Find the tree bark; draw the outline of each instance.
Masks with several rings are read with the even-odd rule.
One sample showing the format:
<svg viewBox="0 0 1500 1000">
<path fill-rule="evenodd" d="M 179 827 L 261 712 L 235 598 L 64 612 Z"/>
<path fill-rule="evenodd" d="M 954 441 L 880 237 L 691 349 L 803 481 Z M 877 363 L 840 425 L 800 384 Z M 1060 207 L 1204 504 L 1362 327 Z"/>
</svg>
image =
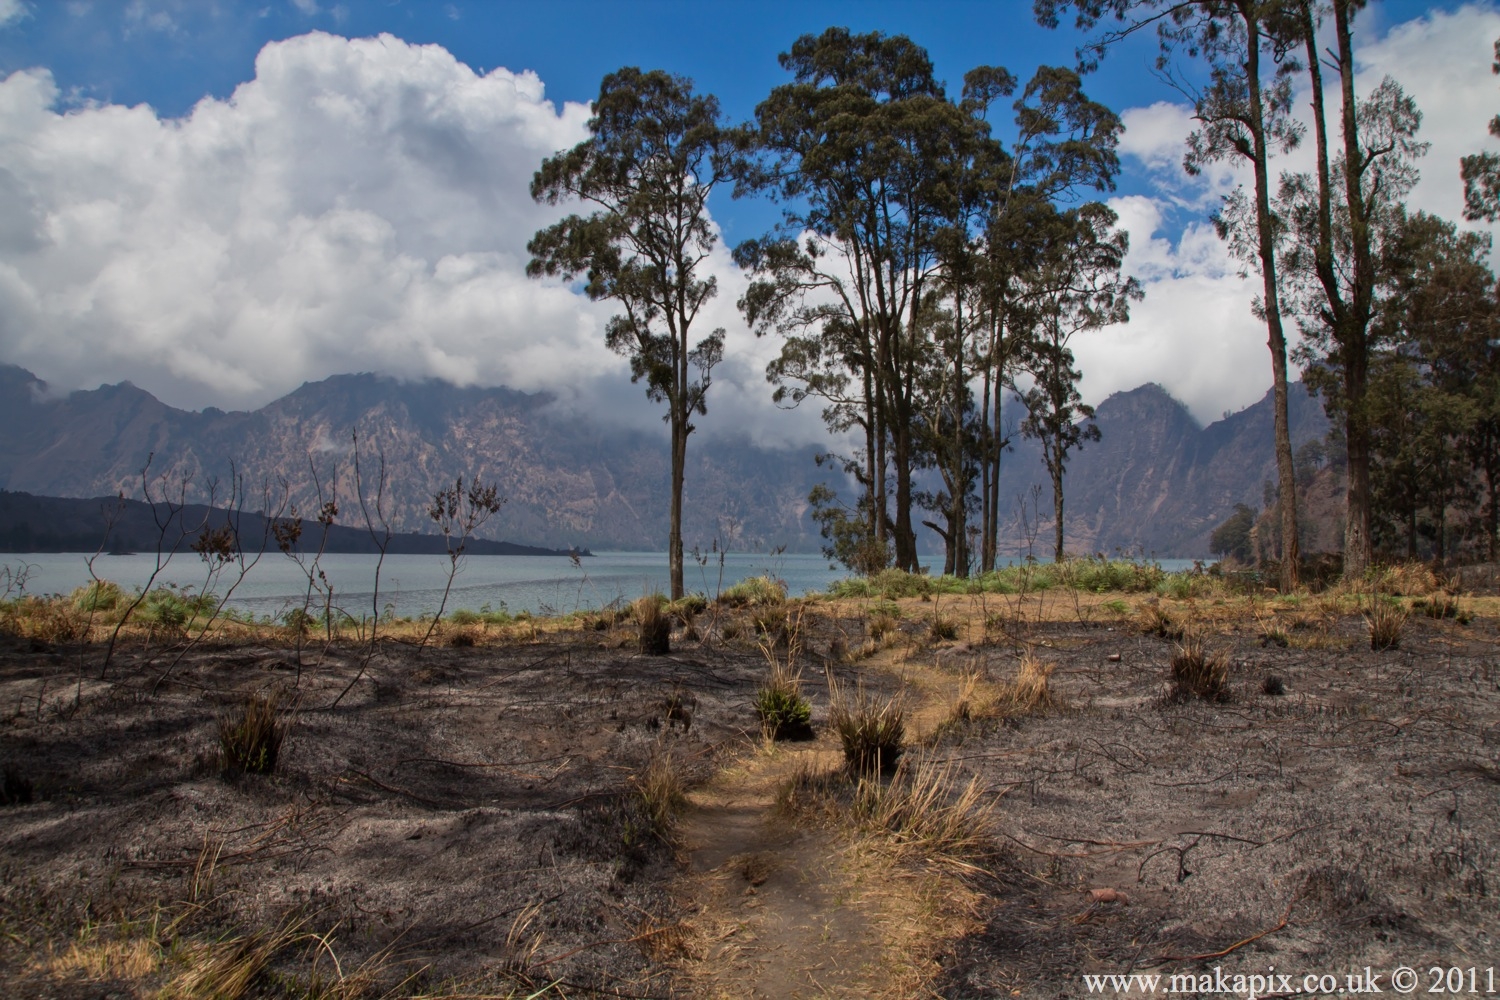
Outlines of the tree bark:
<svg viewBox="0 0 1500 1000">
<path fill-rule="evenodd" d="M 1345 153 L 1344 177 L 1354 260 L 1353 294 L 1338 334 L 1344 370 L 1349 486 L 1347 496 L 1344 561 L 1344 575 L 1347 580 L 1364 576 L 1372 561 L 1369 467 L 1370 453 L 1368 423 L 1365 407 L 1368 355 L 1368 328 L 1373 303 L 1374 277 L 1370 225 L 1362 191 L 1363 155 L 1359 142 L 1352 45 L 1352 0 L 1333 0 L 1338 48 L 1342 105 L 1342 124 Z"/>
<path fill-rule="evenodd" d="M 1297 587 L 1300 558 L 1297 523 L 1295 474 L 1289 429 L 1286 343 L 1280 309 L 1272 215 L 1270 205 L 1268 155 L 1260 77 L 1260 33 L 1257 15 L 1245 4 L 1240 8 L 1246 25 L 1246 80 L 1250 110 L 1250 131 L 1252 135 L 1258 245 L 1263 281 L 1263 298 L 1272 363 L 1274 428 L 1279 488 L 1279 510 L 1282 538 L 1279 585 L 1284 593 Z"/>
</svg>

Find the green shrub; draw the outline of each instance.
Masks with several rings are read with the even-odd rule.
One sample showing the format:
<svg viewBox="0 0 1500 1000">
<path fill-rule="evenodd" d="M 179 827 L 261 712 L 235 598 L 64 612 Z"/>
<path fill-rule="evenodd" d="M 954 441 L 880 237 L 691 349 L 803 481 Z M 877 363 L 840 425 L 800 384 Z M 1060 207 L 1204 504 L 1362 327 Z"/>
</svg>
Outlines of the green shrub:
<svg viewBox="0 0 1500 1000">
<path fill-rule="evenodd" d="M 669 611 L 673 617 L 684 624 L 688 624 L 698 615 L 704 612 L 708 605 L 707 598 L 701 594 L 695 593 L 686 595 L 670 604 Z"/>
<path fill-rule="evenodd" d="M 119 585 L 111 581 L 103 580 L 95 580 L 74 590 L 70 596 L 73 607 L 82 614 L 117 611 L 126 601 L 126 597 Z"/>
<path fill-rule="evenodd" d="M 781 581 L 762 575 L 742 580 L 723 591 L 719 598 L 719 603 L 729 607 L 780 605 L 786 601 L 787 593 L 785 584 Z"/>
<path fill-rule="evenodd" d="M 805 739 L 812 737 L 811 716 L 811 705 L 801 693 L 799 679 L 785 670 L 773 670 L 770 679 L 758 690 L 755 701 L 755 711 L 765 737 L 770 740 Z"/>
<path fill-rule="evenodd" d="M 448 621 L 452 624 L 460 626 L 469 626 L 479 624 L 482 620 L 480 613 L 467 609 L 457 609 L 448 616 Z"/>
</svg>

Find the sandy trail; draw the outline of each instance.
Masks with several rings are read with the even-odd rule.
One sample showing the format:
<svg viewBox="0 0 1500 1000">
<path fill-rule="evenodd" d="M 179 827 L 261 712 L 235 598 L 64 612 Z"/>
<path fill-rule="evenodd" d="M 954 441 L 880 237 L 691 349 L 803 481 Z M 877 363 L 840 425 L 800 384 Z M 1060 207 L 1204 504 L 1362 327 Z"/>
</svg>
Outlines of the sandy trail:
<svg viewBox="0 0 1500 1000">
<path fill-rule="evenodd" d="M 752 751 L 689 795 L 690 806 L 677 828 L 688 869 L 679 892 L 702 938 L 696 964 L 689 971 L 694 991 L 706 997 L 794 998 L 882 996 L 894 988 L 891 942 L 895 928 L 888 895 L 870 884 L 868 874 L 849 862 L 847 837 L 831 830 L 799 828 L 778 809 L 777 789 L 800 770 L 823 773 L 841 767 L 843 759 L 836 736 L 822 726 L 816 741 L 780 743 Z M 903 649 L 886 649 L 860 664 L 861 673 L 885 673 L 906 705 L 908 742 L 915 745 L 946 716 L 962 680 Z"/>
</svg>

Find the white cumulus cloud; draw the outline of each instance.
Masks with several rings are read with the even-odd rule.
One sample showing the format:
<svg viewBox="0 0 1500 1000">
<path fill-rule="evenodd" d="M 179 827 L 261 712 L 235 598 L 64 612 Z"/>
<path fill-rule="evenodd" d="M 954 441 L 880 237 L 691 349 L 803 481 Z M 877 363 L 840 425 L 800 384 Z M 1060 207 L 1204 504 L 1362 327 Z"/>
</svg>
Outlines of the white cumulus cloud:
<svg viewBox="0 0 1500 1000">
<path fill-rule="evenodd" d="M 255 77 L 226 100 L 204 99 L 183 119 L 162 119 L 150 107 L 95 104 L 64 111 L 47 70 L 21 71 L 0 83 L 0 360 L 27 366 L 52 382 L 81 388 L 127 378 L 178 406 L 257 407 L 306 381 L 361 370 L 559 393 L 564 400 L 614 400 L 630 423 L 657 425 L 659 413 L 628 380 L 628 365 L 602 345 L 609 303 L 592 303 L 562 282 L 527 279 L 525 244 L 537 229 L 577 206 L 537 206 L 528 191 L 541 159 L 586 137 L 587 106 L 551 104 L 535 74 L 497 69 L 481 77 L 438 45 L 412 45 L 390 35 L 356 40 L 315 33 L 267 45 L 257 57 Z M 702 428 L 756 429 L 768 440 L 811 438 L 808 421 L 775 422 L 762 374 L 766 345 L 753 342 L 734 310 L 743 281 L 723 250 L 712 261 L 722 290 L 701 330 L 729 327 L 735 363 L 721 369 Z"/>
</svg>

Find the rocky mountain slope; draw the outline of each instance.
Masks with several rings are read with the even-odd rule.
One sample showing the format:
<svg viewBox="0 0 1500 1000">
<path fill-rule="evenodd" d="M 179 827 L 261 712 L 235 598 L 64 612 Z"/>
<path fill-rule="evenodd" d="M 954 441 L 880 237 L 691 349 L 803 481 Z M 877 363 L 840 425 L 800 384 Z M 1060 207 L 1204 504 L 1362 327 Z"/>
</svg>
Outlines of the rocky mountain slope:
<svg viewBox="0 0 1500 1000">
<path fill-rule="evenodd" d="M 461 388 L 438 382 L 407 382 L 371 375 L 345 375 L 311 383 L 255 412 L 182 411 L 127 383 L 59 396 L 25 369 L 0 365 L 0 489 L 63 497 L 114 495 L 143 499 L 143 468 L 153 496 L 224 505 L 242 482 L 248 510 L 259 510 L 284 490 L 306 517 L 319 507 L 317 484 L 339 500 L 341 524 L 363 524 L 356 499 L 355 436 L 367 502 L 372 504 L 385 465 L 383 509 L 397 531 L 432 531 L 427 513 L 433 493 L 461 475 L 497 482 L 508 503 L 481 533 L 486 537 L 551 547 L 586 546 L 598 549 L 662 549 L 666 546 L 669 466 L 665 439 L 559 411 L 550 398 L 498 388 Z M 1137 552 L 1165 557 L 1208 555 L 1207 535 L 1240 502 L 1259 507 L 1264 480 L 1275 477 L 1269 399 L 1203 428 L 1160 386 L 1149 385 L 1109 397 L 1097 409 L 1103 440 L 1087 446 L 1070 461 L 1066 483 L 1069 548 L 1079 552 Z M 814 550 L 819 542 L 805 502 L 811 485 L 839 477 L 814 463 L 816 448 L 773 450 L 730 439 L 695 436 L 689 446 L 684 533 L 686 545 Z M 1050 487 L 1035 444 L 1020 440 L 1005 465 L 1001 496 L 1016 509 L 1038 483 L 1043 513 L 1050 515 Z M 1321 405 L 1293 388 L 1293 444 L 1325 434 Z M 1015 516 L 1001 536 L 1009 549 L 1024 551 L 1026 533 Z"/>
</svg>

